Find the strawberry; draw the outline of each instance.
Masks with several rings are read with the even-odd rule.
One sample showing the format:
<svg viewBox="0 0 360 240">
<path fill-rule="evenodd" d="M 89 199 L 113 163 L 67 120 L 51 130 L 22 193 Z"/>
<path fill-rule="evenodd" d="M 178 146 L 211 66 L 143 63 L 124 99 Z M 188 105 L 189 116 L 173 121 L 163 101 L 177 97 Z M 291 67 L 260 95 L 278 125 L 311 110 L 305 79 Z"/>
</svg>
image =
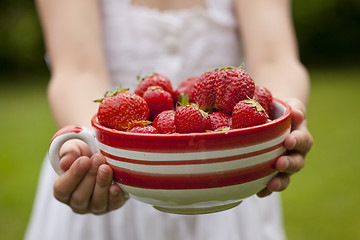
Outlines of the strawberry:
<svg viewBox="0 0 360 240">
<path fill-rule="evenodd" d="M 143 121 L 148 119 L 150 111 L 148 105 L 144 99 L 134 93 L 128 92 L 124 89 L 120 90 L 116 89 L 113 93 L 107 93 L 103 99 L 95 100 L 95 101 L 100 103 L 97 114 L 98 119 L 99 123 L 103 125 L 108 127 L 113 128 L 120 130 L 125 130 L 132 121 Z"/>
<path fill-rule="evenodd" d="M 154 120 L 157 115 L 163 111 L 167 110 L 171 110 L 173 107 L 173 98 L 171 94 L 163 89 L 162 87 L 158 86 L 151 86 L 144 92 L 143 97 L 146 101 L 148 104 L 150 111 L 149 121 L 150 120 Z"/>
<path fill-rule="evenodd" d="M 175 119 L 176 131 L 179 133 L 203 132 L 210 129 L 210 118 L 208 114 L 197 107 L 195 106 L 188 105 L 184 106 L 178 106 L 175 112 Z"/>
<path fill-rule="evenodd" d="M 231 125 L 230 121 L 231 117 L 231 116 L 222 112 L 214 112 L 210 114 L 211 130 L 216 131 L 214 130 L 219 130 L 227 128 L 229 128 Z"/>
<path fill-rule="evenodd" d="M 157 129 L 159 133 L 174 133 L 176 132 L 175 119 L 175 112 L 172 110 L 167 110 L 162 112 L 154 119 L 154 120 L 152 125 Z"/>
<path fill-rule="evenodd" d="M 135 126 L 134 126 L 128 129 L 128 132 L 137 133 L 142 133 L 153 134 L 157 134 L 159 133 L 157 129 L 151 125 L 137 125 Z"/>
<path fill-rule="evenodd" d="M 256 101 L 264 108 L 266 112 L 269 116 L 271 119 L 273 116 L 274 107 L 273 104 L 273 98 L 271 92 L 267 88 L 260 86 L 255 86 L 255 90 L 253 98 Z"/>
<path fill-rule="evenodd" d="M 138 95 L 141 96 L 143 96 L 144 92 L 151 86 L 161 86 L 164 90 L 168 92 L 172 95 L 174 94 L 174 92 L 170 81 L 165 75 L 156 73 L 152 73 L 139 80 L 139 82 L 134 92 Z"/>
<path fill-rule="evenodd" d="M 207 111 L 212 111 L 217 110 L 229 114 L 231 114 L 236 103 L 249 97 L 252 98 L 254 93 L 255 83 L 246 71 L 240 68 L 227 67 L 225 68 L 212 70 L 201 75 L 199 80 L 195 83 L 193 91 L 193 97 L 195 102 L 199 107 L 201 109 Z"/>
<path fill-rule="evenodd" d="M 232 127 L 233 129 L 242 128 L 253 126 L 265 123 L 268 121 L 268 116 L 265 111 L 263 107 L 253 99 L 246 99 L 248 100 L 243 100 L 238 102 L 235 106 L 232 113 Z"/>
<path fill-rule="evenodd" d="M 218 77 L 218 73 L 215 69 L 210 71 L 206 72 L 200 76 L 198 80 L 194 84 L 192 96 L 194 101 L 198 106 L 201 110 L 207 111 L 211 111 L 214 110 L 215 102 L 216 99 L 215 82 Z"/>
<path fill-rule="evenodd" d="M 191 77 L 182 81 L 178 86 L 174 92 L 174 96 L 175 102 L 179 101 L 179 95 L 181 94 L 184 96 L 188 96 L 189 101 L 190 103 L 194 103 L 194 100 L 192 94 L 195 83 L 201 77 Z"/>
<path fill-rule="evenodd" d="M 216 96 L 215 107 L 218 110 L 226 113 L 231 114 L 234 107 L 239 101 L 249 98 L 253 98 L 255 88 L 255 84 L 253 80 L 247 72 L 241 68 L 226 67 L 222 69 L 218 70 L 218 78 L 216 78 L 215 83 Z"/>
</svg>

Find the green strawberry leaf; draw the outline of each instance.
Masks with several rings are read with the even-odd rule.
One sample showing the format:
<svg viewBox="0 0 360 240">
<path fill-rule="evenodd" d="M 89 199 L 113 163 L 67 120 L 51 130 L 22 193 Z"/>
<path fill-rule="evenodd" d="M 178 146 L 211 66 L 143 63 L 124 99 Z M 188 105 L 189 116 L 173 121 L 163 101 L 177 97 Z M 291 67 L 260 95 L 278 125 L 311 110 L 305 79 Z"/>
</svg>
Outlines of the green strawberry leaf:
<svg viewBox="0 0 360 240">
<path fill-rule="evenodd" d="M 190 105 L 189 98 L 189 96 L 187 95 L 182 94 L 184 93 L 180 93 L 178 98 L 178 102 L 180 106 L 185 106 Z"/>
<path fill-rule="evenodd" d="M 114 96 L 118 94 L 119 93 L 124 92 L 129 90 L 129 88 L 123 89 L 120 83 L 120 86 L 111 91 L 107 91 L 104 95 L 104 97 L 99 99 L 94 100 L 94 102 L 100 103 L 101 102 L 105 99 L 105 98 Z"/>
</svg>

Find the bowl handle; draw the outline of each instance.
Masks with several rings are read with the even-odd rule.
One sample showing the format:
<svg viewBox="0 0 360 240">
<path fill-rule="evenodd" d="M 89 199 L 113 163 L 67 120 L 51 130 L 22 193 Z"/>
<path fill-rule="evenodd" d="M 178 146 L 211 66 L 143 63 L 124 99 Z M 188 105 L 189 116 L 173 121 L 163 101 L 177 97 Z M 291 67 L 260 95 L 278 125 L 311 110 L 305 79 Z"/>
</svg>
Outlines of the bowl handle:
<svg viewBox="0 0 360 240">
<path fill-rule="evenodd" d="M 60 156 L 59 154 L 61 146 L 67 141 L 71 139 L 78 139 L 83 141 L 89 145 L 90 149 L 93 154 L 99 152 L 98 148 L 96 144 L 95 137 L 92 131 L 85 127 L 77 125 L 70 125 L 63 128 L 56 132 L 51 141 L 49 148 L 49 159 L 52 166 L 56 173 L 60 175 L 65 172 L 60 168 Z"/>
</svg>

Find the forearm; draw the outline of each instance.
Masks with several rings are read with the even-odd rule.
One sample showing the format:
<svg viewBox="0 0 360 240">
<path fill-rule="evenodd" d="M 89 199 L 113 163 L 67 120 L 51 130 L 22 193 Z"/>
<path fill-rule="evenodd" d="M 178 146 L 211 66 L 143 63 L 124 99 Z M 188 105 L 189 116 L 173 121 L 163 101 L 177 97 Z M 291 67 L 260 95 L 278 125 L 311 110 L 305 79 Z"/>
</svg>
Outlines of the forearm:
<svg viewBox="0 0 360 240">
<path fill-rule="evenodd" d="M 273 96 L 280 99 L 297 98 L 306 106 L 308 102 L 309 98 L 310 90 L 310 82 L 309 75 L 307 70 L 297 59 L 293 59 L 293 60 L 263 63 L 253 63 L 253 65 L 249 65 L 249 71 L 254 80 L 257 85 L 264 86 L 271 90 Z"/>
<path fill-rule="evenodd" d="M 102 97 L 105 91 L 109 90 L 108 72 L 105 59 L 102 40 L 101 17 L 98 0 L 92 0 L 86 1 L 82 0 L 70 1 L 71 0 L 57 1 L 37 0 L 37 5 L 43 29 L 47 53 L 49 57 L 50 64 L 51 78 L 48 89 L 48 99 L 56 124 L 60 127 L 71 124 L 78 124 L 90 126 L 90 119 L 96 111 L 97 105 L 92 101 Z"/>
<path fill-rule="evenodd" d="M 94 103 L 93 100 L 101 98 L 109 88 L 108 82 L 103 79 L 107 76 L 90 72 L 86 73 L 81 72 L 77 73 L 60 73 L 52 76 L 48 89 L 48 99 L 53 116 L 56 123 L 59 128 L 67 125 L 76 124 L 90 127 L 90 122 L 91 118 L 97 111 L 98 104 Z"/>
<path fill-rule="evenodd" d="M 236 0 L 236 11 L 238 15 L 239 23 L 239 29 L 246 60 L 246 67 L 251 75 L 254 79 L 256 84 L 268 87 L 272 92 L 275 97 L 283 99 L 290 98 L 298 98 L 306 105 L 309 94 L 309 77 L 307 71 L 300 62 L 295 32 L 293 26 L 291 12 L 291 0 L 255 0 L 251 1 L 243 0 Z"/>
</svg>

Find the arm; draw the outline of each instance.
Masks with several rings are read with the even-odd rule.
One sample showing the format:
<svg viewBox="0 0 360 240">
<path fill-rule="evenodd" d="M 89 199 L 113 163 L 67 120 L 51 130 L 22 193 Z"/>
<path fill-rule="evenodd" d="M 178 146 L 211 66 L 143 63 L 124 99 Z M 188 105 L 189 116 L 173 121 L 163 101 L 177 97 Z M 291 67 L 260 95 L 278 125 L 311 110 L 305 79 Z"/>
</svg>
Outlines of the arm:
<svg viewBox="0 0 360 240">
<path fill-rule="evenodd" d="M 40 18 L 42 24 L 47 51 L 50 63 L 51 77 L 48 89 L 48 99 L 56 123 L 60 128 L 73 123 L 90 127 L 90 119 L 96 113 L 97 105 L 92 101 L 102 96 L 109 87 L 108 74 L 102 47 L 100 17 L 98 1 L 94 0 L 87 1 L 83 0 L 72 1 L 68 0 L 57 1 L 51 0 L 37 0 L 37 5 Z M 67 204 L 76 212 L 81 213 L 91 212 L 102 213 L 118 207 L 123 203 L 120 187 L 112 184 L 112 172 L 110 167 L 105 164 L 105 158 L 99 154 L 92 155 L 87 145 L 82 142 L 73 140 L 66 143 L 61 150 L 61 166 L 66 172 L 57 178 L 54 184 L 54 195 L 58 200 Z"/>
<path fill-rule="evenodd" d="M 276 1 L 262 0 L 246 1 L 248 0 L 237 0 L 235 7 L 239 20 L 240 34 L 242 41 L 247 62 L 247 67 L 249 72 L 257 84 L 269 88 L 275 97 L 286 101 L 292 106 L 292 132 L 285 140 L 285 146 L 288 151 L 286 155 L 279 158 L 276 164 L 276 168 L 280 173 L 269 182 L 267 188 L 260 192 L 257 196 L 265 196 L 269 194 L 273 191 L 282 191 L 288 186 L 290 179 L 290 175 L 297 172 L 304 166 L 306 153 L 310 150 L 313 140 L 311 135 L 308 130 L 305 118 L 310 86 L 308 73 L 299 60 L 298 49 L 291 14 L 291 6 L 289 0 L 280 0 Z"/>
<path fill-rule="evenodd" d="M 55 1 L 37 0 L 37 4 L 43 27 L 48 56 L 50 61 L 51 75 L 51 80 L 48 89 L 48 96 L 50 105 L 56 122 L 60 128 L 69 124 L 78 124 L 90 126 L 90 119 L 96 112 L 97 105 L 91 101 L 102 96 L 109 87 L 108 78 L 102 46 L 101 37 L 100 15 L 96 0 L 88 1 L 81 0 L 73 1 L 66 0 L 62 1 Z"/>
</svg>

